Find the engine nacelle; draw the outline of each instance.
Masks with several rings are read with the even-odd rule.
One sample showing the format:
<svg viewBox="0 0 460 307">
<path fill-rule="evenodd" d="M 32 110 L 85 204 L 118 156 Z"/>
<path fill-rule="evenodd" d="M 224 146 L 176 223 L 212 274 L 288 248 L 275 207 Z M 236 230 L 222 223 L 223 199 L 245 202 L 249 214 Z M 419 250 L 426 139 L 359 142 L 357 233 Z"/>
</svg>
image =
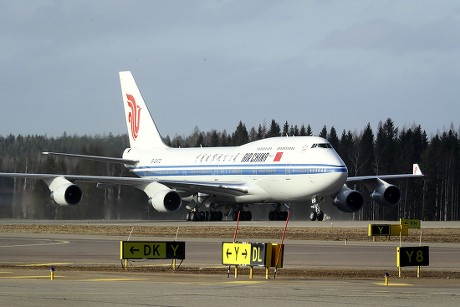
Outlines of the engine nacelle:
<svg viewBox="0 0 460 307">
<path fill-rule="evenodd" d="M 51 197 L 58 205 L 63 206 L 72 206 L 77 205 L 81 201 L 82 197 L 82 193 L 81 188 L 69 181 L 63 177 L 57 177 L 45 181 L 48 185 L 51 192 Z"/>
<path fill-rule="evenodd" d="M 333 201 L 333 203 L 336 207 L 342 211 L 347 212 L 353 212 L 357 211 L 362 208 L 363 202 L 363 197 L 361 193 L 355 190 L 351 189 L 345 185 L 336 196 Z"/>
<path fill-rule="evenodd" d="M 376 189 L 375 189 L 371 195 L 371 198 L 378 203 L 378 204 L 387 206 L 392 207 L 396 206 L 399 202 L 401 194 L 399 188 L 384 181 L 379 179 L 379 184 Z"/>
<path fill-rule="evenodd" d="M 149 198 L 149 202 L 153 207 L 156 210 L 160 212 L 173 212 L 179 210 L 182 204 L 182 199 L 180 195 L 175 191 L 169 188 L 168 187 L 157 182 L 152 182 L 146 186 L 143 190 L 147 194 Z"/>
</svg>

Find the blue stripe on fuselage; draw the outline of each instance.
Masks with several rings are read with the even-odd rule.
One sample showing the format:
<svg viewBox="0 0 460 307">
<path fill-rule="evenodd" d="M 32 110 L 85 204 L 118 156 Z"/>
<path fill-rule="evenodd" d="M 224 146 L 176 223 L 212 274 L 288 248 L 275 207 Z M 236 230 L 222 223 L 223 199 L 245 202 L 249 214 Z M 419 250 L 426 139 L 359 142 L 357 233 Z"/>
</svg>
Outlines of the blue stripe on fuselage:
<svg viewBox="0 0 460 307">
<path fill-rule="evenodd" d="M 346 173 L 348 169 L 344 166 L 338 165 L 312 164 L 276 164 L 244 164 L 230 165 L 191 165 L 169 166 L 156 166 L 152 165 L 148 166 L 140 166 L 130 169 L 136 174 L 141 177 L 148 177 L 155 176 L 159 177 L 174 176 L 217 176 L 252 175 L 284 175 L 288 174 L 292 175 L 313 174 L 338 173 L 336 172 Z"/>
</svg>

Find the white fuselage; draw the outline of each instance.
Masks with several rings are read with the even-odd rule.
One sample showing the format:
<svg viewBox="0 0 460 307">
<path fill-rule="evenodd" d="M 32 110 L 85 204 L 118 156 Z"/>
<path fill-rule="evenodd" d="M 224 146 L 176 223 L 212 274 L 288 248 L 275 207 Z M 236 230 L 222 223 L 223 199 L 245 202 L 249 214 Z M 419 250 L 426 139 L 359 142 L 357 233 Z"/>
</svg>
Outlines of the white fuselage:
<svg viewBox="0 0 460 307">
<path fill-rule="evenodd" d="M 138 160 L 139 164 L 129 169 L 139 176 L 158 181 L 178 181 L 232 184 L 244 184 L 247 188 L 247 194 L 230 197 L 222 197 L 221 201 L 232 201 L 240 203 L 263 202 L 286 202 L 307 200 L 323 194 L 332 194 L 340 189 L 344 184 L 347 178 L 347 168 L 340 157 L 325 139 L 318 137 L 276 137 L 257 141 L 240 146 L 234 147 L 167 148 L 160 148 L 156 150 L 142 151 L 131 148 L 124 151 L 123 158 Z"/>
</svg>

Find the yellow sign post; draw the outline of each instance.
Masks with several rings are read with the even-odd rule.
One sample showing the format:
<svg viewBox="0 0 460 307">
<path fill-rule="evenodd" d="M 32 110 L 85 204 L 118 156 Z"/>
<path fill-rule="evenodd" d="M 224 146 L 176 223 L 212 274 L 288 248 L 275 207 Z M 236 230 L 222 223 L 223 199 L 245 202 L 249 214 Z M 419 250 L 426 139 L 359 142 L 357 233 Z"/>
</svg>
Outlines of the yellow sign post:
<svg viewBox="0 0 460 307">
<path fill-rule="evenodd" d="M 387 224 L 368 224 L 368 236 L 373 236 L 371 237 L 378 236 L 390 236 L 390 233 L 391 225 Z"/>
<path fill-rule="evenodd" d="M 148 241 L 120 241 L 120 259 L 185 259 L 185 242 L 181 241 L 166 242 Z"/>
<path fill-rule="evenodd" d="M 400 224 L 403 225 L 407 226 L 409 228 L 416 229 L 420 229 L 421 227 L 421 220 L 417 219 L 408 219 L 400 218 Z"/>
<path fill-rule="evenodd" d="M 420 266 L 429 266 L 429 246 L 419 246 L 415 247 L 397 247 L 397 255 L 396 253 L 397 258 L 396 260 L 399 273 L 399 277 L 401 277 L 401 267 L 410 266 L 417 266 L 417 277 L 421 276 L 420 275 Z"/>
<path fill-rule="evenodd" d="M 267 262 L 267 267 L 270 267 L 283 268 L 284 258 L 284 244 L 271 244 L 271 261 Z"/>
<path fill-rule="evenodd" d="M 222 265 L 250 265 L 251 261 L 251 243 L 241 243 L 239 242 L 235 243 L 225 242 L 222 245 Z"/>
<path fill-rule="evenodd" d="M 387 237 L 392 236 L 408 236 L 408 227 L 407 225 L 399 224 L 368 224 L 368 236 L 372 236 L 374 241 L 376 236 L 383 236 Z"/>
<path fill-rule="evenodd" d="M 271 267 L 282 268 L 283 266 L 284 245 L 280 244 L 264 243 L 228 242 L 222 242 L 222 265 L 228 265 L 230 271 L 230 266 L 235 266 L 235 279 L 237 276 L 238 266 L 250 266 L 250 277 L 252 280 L 253 274 L 253 267 L 257 266 L 266 268 L 266 271 Z M 268 280 L 268 273 L 266 272 L 266 277 Z"/>
<path fill-rule="evenodd" d="M 408 236 L 408 228 L 406 225 L 402 225 L 395 224 L 391 225 L 391 235 L 394 236 Z"/>
</svg>

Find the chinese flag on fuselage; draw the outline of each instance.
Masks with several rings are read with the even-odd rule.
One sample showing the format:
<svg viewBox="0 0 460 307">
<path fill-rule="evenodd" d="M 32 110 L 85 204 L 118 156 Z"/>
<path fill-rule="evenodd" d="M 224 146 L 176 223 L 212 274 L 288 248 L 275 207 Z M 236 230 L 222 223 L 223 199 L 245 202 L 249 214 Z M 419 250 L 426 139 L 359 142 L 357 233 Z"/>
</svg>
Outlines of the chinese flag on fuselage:
<svg viewBox="0 0 460 307">
<path fill-rule="evenodd" d="M 279 162 L 281 160 L 283 153 L 284 152 L 277 152 L 273 161 L 275 162 Z"/>
</svg>

